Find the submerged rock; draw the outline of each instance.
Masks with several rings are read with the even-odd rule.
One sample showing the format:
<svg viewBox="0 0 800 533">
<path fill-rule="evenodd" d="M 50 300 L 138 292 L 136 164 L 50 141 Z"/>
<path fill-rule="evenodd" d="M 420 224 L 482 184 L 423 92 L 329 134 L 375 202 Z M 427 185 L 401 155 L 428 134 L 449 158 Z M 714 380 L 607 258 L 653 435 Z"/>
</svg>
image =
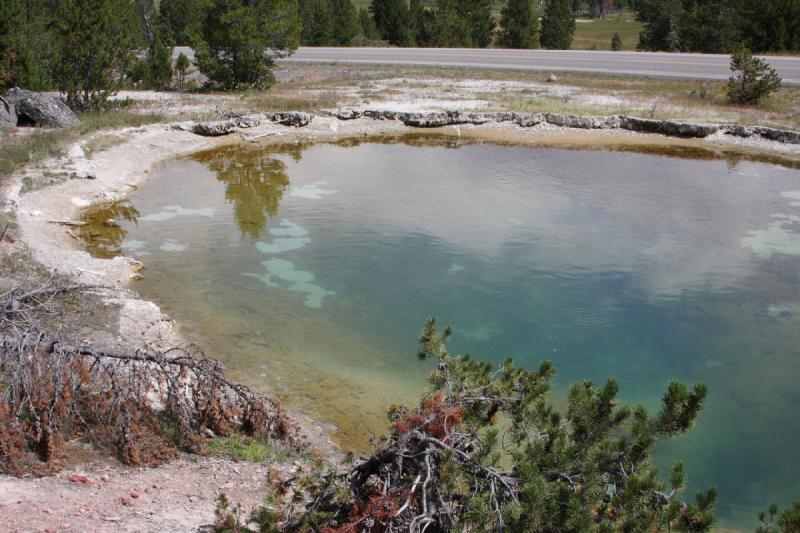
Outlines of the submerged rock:
<svg viewBox="0 0 800 533">
<path fill-rule="evenodd" d="M 7 94 L 7 101 L 14 106 L 17 116 L 17 123 L 23 122 L 38 126 L 69 127 L 76 125 L 80 122 L 76 114 L 54 93 L 40 93 L 12 87 Z"/>
<path fill-rule="evenodd" d="M 0 97 L 0 127 L 12 127 L 17 125 L 17 115 L 15 110 L 15 106 L 2 97 Z"/>
<path fill-rule="evenodd" d="M 228 120 L 200 122 L 194 124 L 191 129 L 192 132 L 198 135 L 207 136 L 219 136 L 226 135 L 233 132 L 237 126 L 237 121 L 233 119 Z"/>
<path fill-rule="evenodd" d="M 274 113 L 269 117 L 271 121 L 282 125 L 296 127 L 302 127 L 306 126 L 311 122 L 313 115 L 303 112 L 277 112 L 279 113 Z"/>
</svg>

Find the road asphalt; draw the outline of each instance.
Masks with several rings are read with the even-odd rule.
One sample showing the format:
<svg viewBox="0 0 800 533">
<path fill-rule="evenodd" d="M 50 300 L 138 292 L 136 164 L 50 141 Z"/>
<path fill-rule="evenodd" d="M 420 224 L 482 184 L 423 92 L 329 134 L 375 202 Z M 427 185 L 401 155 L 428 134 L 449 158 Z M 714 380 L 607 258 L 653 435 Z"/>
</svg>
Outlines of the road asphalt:
<svg viewBox="0 0 800 533">
<path fill-rule="evenodd" d="M 730 56 L 722 54 L 697 54 L 677 53 L 540 50 L 474 49 L 323 47 L 300 47 L 293 55 L 280 61 L 292 62 L 407 65 L 480 68 L 497 68 L 553 72 L 569 71 L 638 76 L 651 76 L 694 79 L 727 79 L 730 75 L 729 67 Z M 779 73 L 786 85 L 800 85 L 800 57 L 786 56 L 763 56 Z M 185 47 L 176 47 L 174 55 L 181 51 L 193 58 L 192 50 Z"/>
</svg>

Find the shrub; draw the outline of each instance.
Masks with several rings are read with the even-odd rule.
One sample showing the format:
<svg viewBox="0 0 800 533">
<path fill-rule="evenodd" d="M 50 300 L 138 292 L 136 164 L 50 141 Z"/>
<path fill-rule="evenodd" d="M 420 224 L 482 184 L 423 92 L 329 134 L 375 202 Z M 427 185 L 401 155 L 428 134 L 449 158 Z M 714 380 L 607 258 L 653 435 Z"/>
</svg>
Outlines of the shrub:
<svg viewBox="0 0 800 533">
<path fill-rule="evenodd" d="M 613 51 L 617 51 L 621 50 L 623 45 L 622 40 L 619 34 L 618 33 L 614 33 L 614 34 L 611 41 L 611 50 Z"/>
<path fill-rule="evenodd" d="M 765 61 L 753 55 L 750 50 L 743 46 L 731 56 L 730 68 L 734 75 L 729 78 L 727 86 L 727 97 L 730 102 L 740 104 L 757 104 L 780 87 L 781 79 L 775 70 Z"/>
</svg>

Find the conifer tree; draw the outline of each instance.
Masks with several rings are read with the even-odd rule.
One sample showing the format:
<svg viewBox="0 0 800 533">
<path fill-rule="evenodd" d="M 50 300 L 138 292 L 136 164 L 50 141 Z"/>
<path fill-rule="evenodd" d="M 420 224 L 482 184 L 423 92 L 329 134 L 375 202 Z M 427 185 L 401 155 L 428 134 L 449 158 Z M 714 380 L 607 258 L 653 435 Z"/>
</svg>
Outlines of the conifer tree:
<svg viewBox="0 0 800 533">
<path fill-rule="evenodd" d="M 432 41 L 424 44 L 428 46 L 443 47 L 472 47 L 472 42 L 471 29 L 469 26 L 468 20 L 461 11 L 461 6 L 458 0 L 437 0 L 436 10 L 434 16 L 434 30 L 432 36 Z"/>
<path fill-rule="evenodd" d="M 362 34 L 367 41 L 370 41 L 380 39 L 380 35 L 376 26 L 373 18 L 370 14 L 368 9 L 362 8 L 358 12 L 358 18 Z"/>
<path fill-rule="evenodd" d="M 181 51 L 176 59 L 174 67 L 174 70 L 177 76 L 178 86 L 181 89 L 183 89 L 186 74 L 191 65 L 191 63 L 187 56 Z"/>
<path fill-rule="evenodd" d="M 119 73 L 125 71 L 133 56 L 133 52 L 140 41 L 138 16 L 136 6 L 131 0 L 62 0 L 53 21 L 56 27 L 58 64 L 56 70 L 58 88 L 66 94 L 67 104 L 76 109 L 101 108 L 119 85 Z"/>
<path fill-rule="evenodd" d="M 538 47 L 539 41 L 539 28 L 538 17 L 532 0 L 508 0 L 501 13 L 500 31 L 498 35 L 498 46 L 506 48 L 518 48 L 525 49 Z"/>
<path fill-rule="evenodd" d="M 52 90 L 54 86 L 53 76 L 55 49 L 55 37 L 52 27 L 51 5 L 43 0 L 3 0 L 0 4 L 0 62 L 4 69 L 4 74 L 0 80 L 0 88 L 7 86 L 18 86 L 33 90 Z"/>
<path fill-rule="evenodd" d="M 471 36 L 471 45 L 477 47 L 487 47 L 492 44 L 496 25 L 495 21 L 492 15 L 492 7 L 491 0 L 461 0 L 461 6 L 460 10 L 467 23 Z"/>
<path fill-rule="evenodd" d="M 300 42 L 305 45 L 316 46 L 322 46 L 330 44 L 334 34 L 333 16 L 331 2 L 330 0 L 299 0 L 299 11 L 302 27 Z"/>
<path fill-rule="evenodd" d="M 726 89 L 729 102 L 734 103 L 757 104 L 781 86 L 781 79 L 775 70 L 765 61 L 752 55 L 749 49 L 743 46 L 731 56 L 730 68 L 733 74 L 729 79 Z"/>
<path fill-rule="evenodd" d="M 544 14 L 541 23 L 541 31 L 540 40 L 542 47 L 550 49 L 569 49 L 571 45 L 576 24 L 574 16 L 571 9 L 569 0 L 547 0 Z"/>
<path fill-rule="evenodd" d="M 380 33 L 381 38 L 396 46 L 409 46 L 414 44 L 413 40 L 412 23 L 408 6 L 405 0 L 372 0 L 371 7 L 374 16 L 374 20 L 377 28 Z"/>
<path fill-rule="evenodd" d="M 273 82 L 272 70 L 274 53 L 284 53 L 297 47 L 301 29 L 296 0 L 211 0 L 194 46 L 196 50 L 196 62 L 200 70 L 209 77 L 212 83 L 226 89 L 232 89 L 245 87 L 266 88 Z"/>
<path fill-rule="evenodd" d="M 172 68 L 171 49 L 166 47 L 159 34 L 155 34 L 150 44 L 148 51 L 148 72 L 149 84 L 154 88 L 162 89 L 169 86 L 172 78 Z"/>
<path fill-rule="evenodd" d="M 707 388 L 699 383 L 690 388 L 678 382 L 669 383 L 658 412 L 653 415 L 642 406 L 622 407 L 617 400 L 619 386 L 612 378 L 599 387 L 588 381 L 572 385 L 564 408 L 556 408 L 548 399 L 549 383 L 555 372 L 549 361 L 532 370 L 519 368 L 508 358 L 497 367 L 464 355 L 450 355 L 445 345 L 452 331 L 438 328 L 435 319 L 429 319 L 419 339 L 419 358 L 436 363 L 429 377 L 430 388 L 417 407 L 390 407 L 390 432 L 368 456 L 355 462 L 346 474 L 319 471 L 307 488 L 311 500 L 305 511 L 284 521 L 280 530 L 341 532 L 358 531 L 494 531 L 534 533 L 598 531 L 603 532 L 708 531 L 713 522 L 716 491 L 712 488 L 696 494 L 692 501 L 680 500 L 687 479 L 682 463 L 676 462 L 664 480 L 651 460 L 655 443 L 686 432 L 694 423 L 707 395 Z"/>
<path fill-rule="evenodd" d="M 333 34 L 330 44 L 338 46 L 345 46 L 349 45 L 359 32 L 360 26 L 356 9 L 351 0 L 331 0 Z"/>
<path fill-rule="evenodd" d="M 623 45 L 622 40 L 619 34 L 618 33 L 614 33 L 612 37 L 611 44 L 611 50 L 613 51 L 617 51 L 621 50 Z"/>
<path fill-rule="evenodd" d="M 159 28 L 163 39 L 170 44 L 185 46 L 190 45 L 199 33 L 206 14 L 208 2 L 201 0 L 159 0 Z"/>
</svg>

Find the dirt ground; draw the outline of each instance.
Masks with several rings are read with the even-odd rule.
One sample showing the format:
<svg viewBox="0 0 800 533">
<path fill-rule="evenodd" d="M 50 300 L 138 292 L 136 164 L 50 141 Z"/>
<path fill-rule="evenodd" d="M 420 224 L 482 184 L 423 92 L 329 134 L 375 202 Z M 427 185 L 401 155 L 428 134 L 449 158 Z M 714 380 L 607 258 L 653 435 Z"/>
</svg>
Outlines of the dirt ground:
<svg viewBox="0 0 800 533">
<path fill-rule="evenodd" d="M 267 491 L 269 474 L 287 480 L 301 471 L 301 463 L 280 464 L 275 461 L 262 464 L 237 463 L 224 459 L 209 457 L 184 456 L 157 468 L 127 468 L 109 461 L 97 460 L 49 477 L 21 479 L 0 476 L 0 531 L 17 532 L 44 531 L 127 532 L 167 532 L 194 531 L 205 525 L 213 524 L 216 499 L 222 491 L 232 502 L 240 503 L 245 514 L 259 504 Z"/>
</svg>

